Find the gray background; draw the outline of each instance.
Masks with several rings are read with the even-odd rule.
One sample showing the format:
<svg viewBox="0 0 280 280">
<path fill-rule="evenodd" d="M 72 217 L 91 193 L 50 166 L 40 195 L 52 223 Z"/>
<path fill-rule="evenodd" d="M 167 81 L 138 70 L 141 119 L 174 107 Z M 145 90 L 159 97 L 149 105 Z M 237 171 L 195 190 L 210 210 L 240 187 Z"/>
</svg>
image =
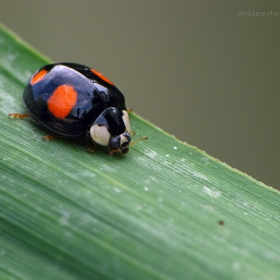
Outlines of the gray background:
<svg viewBox="0 0 280 280">
<path fill-rule="evenodd" d="M 65 61 L 78 62 L 93 67 L 110 78 L 126 96 L 127 105 L 139 114 L 178 138 L 205 151 L 215 157 L 269 185 L 280 189 L 278 177 L 280 164 L 279 101 L 280 75 L 280 1 L 234 1 L 118 0 L 64 1 L 60 0 L 36 1 L 0 0 L 0 21 L 17 33 L 25 40 L 54 61 Z M 238 15 L 239 11 L 247 14 Z"/>
</svg>

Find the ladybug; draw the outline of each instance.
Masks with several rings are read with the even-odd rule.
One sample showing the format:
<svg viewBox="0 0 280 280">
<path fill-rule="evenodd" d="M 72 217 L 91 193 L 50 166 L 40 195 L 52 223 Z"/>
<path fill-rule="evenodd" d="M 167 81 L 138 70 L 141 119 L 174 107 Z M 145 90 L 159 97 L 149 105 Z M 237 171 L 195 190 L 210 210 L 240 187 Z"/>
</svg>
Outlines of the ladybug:
<svg viewBox="0 0 280 280">
<path fill-rule="evenodd" d="M 42 67 L 33 74 L 23 92 L 23 99 L 29 114 L 8 114 L 18 118 L 30 117 L 58 135 L 69 137 L 80 137 L 85 135 L 89 136 L 93 143 L 109 147 L 109 153 L 112 154 L 118 152 L 125 154 L 129 151 L 129 147 L 139 140 L 147 140 L 146 136 L 131 143 L 131 134 L 129 116 L 125 104 L 125 100 L 124 96 L 118 88 L 107 78 L 92 68 L 80 64 L 72 63 L 54 63 Z"/>
</svg>

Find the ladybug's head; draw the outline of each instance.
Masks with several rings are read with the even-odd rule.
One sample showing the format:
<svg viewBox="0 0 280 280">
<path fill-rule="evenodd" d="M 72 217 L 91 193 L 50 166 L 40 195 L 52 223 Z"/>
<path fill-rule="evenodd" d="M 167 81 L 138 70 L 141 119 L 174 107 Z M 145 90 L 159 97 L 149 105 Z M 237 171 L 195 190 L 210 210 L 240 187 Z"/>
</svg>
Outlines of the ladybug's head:
<svg viewBox="0 0 280 280">
<path fill-rule="evenodd" d="M 119 152 L 123 154 L 126 154 L 129 150 L 130 143 L 131 141 L 131 137 L 129 133 L 127 132 L 122 133 L 122 134 L 111 138 L 109 142 L 109 146 L 111 150 L 110 149 L 109 153 L 112 154 L 115 152 Z"/>
<path fill-rule="evenodd" d="M 94 142 L 103 146 L 108 146 L 110 149 L 109 153 L 112 154 L 115 152 L 119 152 L 125 155 L 129 151 L 130 141 L 131 143 L 130 127 L 130 123 L 128 114 L 126 110 L 122 110 L 114 107 L 111 107 L 102 112 L 93 124 L 90 129 L 90 134 L 91 138 Z"/>
</svg>

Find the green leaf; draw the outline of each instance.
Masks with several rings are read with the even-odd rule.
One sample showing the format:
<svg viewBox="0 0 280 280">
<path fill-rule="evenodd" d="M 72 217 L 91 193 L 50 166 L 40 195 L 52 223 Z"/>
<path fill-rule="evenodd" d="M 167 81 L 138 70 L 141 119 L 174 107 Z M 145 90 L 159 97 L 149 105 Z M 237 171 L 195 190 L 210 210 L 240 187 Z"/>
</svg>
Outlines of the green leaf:
<svg viewBox="0 0 280 280">
<path fill-rule="evenodd" d="M 49 60 L 36 52 L 13 34 L 2 27 L 0 33 L 0 145 L 1 149 L 0 162 L 0 279 L 146 279 L 280 279 L 280 214 L 280 199 L 279 192 L 224 164 L 203 152 L 176 139 L 133 113 L 131 117 L 132 129 L 136 131 L 138 136 L 148 136 L 150 140 L 137 143 L 126 156 L 116 155 L 110 156 L 100 149 L 92 154 L 87 153 L 88 143 L 86 139 L 62 139 L 44 142 L 40 139 L 49 131 L 27 119 L 21 120 L 8 117 L 8 113 L 24 113 L 25 109 L 22 100 L 22 91 L 32 73 Z"/>
</svg>

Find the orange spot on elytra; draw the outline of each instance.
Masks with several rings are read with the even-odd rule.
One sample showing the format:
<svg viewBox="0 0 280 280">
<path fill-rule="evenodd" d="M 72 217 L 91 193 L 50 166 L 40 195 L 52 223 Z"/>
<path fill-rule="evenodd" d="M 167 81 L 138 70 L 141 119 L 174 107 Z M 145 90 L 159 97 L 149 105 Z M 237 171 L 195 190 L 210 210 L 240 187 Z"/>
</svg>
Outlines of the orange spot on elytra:
<svg viewBox="0 0 280 280">
<path fill-rule="evenodd" d="M 57 87 L 52 96 L 48 99 L 47 103 L 48 105 L 48 109 L 55 117 L 60 118 L 64 118 L 68 115 L 75 105 L 77 101 L 77 93 L 75 89 L 72 86 L 68 85 L 62 85 L 58 87 Z"/>
<path fill-rule="evenodd" d="M 99 78 L 108 83 L 112 85 L 114 85 L 112 81 L 111 81 L 106 77 L 104 75 L 93 69 L 90 69 L 92 73 L 93 73 L 99 77 Z"/>
<path fill-rule="evenodd" d="M 33 85 L 42 80 L 47 73 L 47 70 L 44 69 L 42 70 L 37 73 L 32 77 L 30 82 L 31 84 L 32 85 Z"/>
</svg>

